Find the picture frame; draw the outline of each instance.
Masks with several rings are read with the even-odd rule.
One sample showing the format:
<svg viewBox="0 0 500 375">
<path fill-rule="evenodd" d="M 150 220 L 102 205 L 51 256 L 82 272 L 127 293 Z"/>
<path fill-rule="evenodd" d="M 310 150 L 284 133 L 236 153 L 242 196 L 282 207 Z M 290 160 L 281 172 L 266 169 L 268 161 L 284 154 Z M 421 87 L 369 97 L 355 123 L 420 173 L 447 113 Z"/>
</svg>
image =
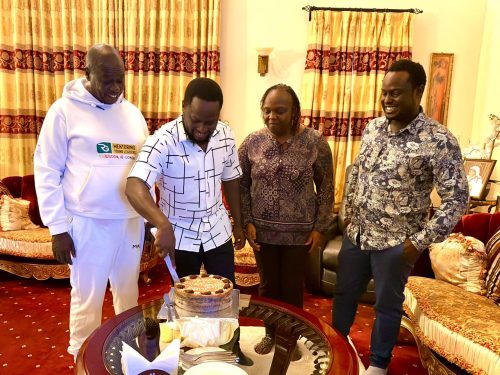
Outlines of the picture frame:
<svg viewBox="0 0 500 375">
<path fill-rule="evenodd" d="M 428 89 L 426 107 L 426 114 L 440 123 L 446 126 L 448 111 L 449 100 L 452 75 L 454 54 L 450 53 L 431 53 L 430 70 L 428 78 Z"/>
<path fill-rule="evenodd" d="M 469 186 L 469 195 L 471 199 L 482 200 L 485 198 L 487 185 L 496 163 L 496 160 L 480 159 L 464 159 L 464 166 Z"/>
</svg>

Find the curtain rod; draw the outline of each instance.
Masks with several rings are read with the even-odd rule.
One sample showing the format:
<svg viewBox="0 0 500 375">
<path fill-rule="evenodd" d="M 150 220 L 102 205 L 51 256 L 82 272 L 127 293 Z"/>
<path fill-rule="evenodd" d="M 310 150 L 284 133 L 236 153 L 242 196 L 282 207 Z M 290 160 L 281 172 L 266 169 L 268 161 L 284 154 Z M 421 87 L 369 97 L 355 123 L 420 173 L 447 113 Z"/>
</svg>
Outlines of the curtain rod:
<svg viewBox="0 0 500 375">
<path fill-rule="evenodd" d="M 321 7 L 317 7 L 308 5 L 301 8 L 309 13 L 309 21 L 311 21 L 311 11 L 321 10 L 344 11 L 367 12 L 393 12 L 397 13 L 406 12 L 418 14 L 423 13 L 423 11 L 419 9 L 415 8 L 403 9 L 390 9 L 386 8 L 382 9 L 372 8 L 343 8 Z"/>
</svg>

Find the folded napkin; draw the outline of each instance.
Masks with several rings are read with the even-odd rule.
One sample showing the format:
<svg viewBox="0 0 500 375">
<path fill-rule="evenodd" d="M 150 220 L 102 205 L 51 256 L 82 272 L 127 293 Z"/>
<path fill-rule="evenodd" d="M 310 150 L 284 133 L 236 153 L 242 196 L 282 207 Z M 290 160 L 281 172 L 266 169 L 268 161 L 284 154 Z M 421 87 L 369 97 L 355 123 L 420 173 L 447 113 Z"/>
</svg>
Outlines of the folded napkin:
<svg viewBox="0 0 500 375">
<path fill-rule="evenodd" d="M 157 358 L 150 362 L 134 349 L 124 342 L 123 343 L 123 347 L 121 353 L 122 372 L 126 375 L 136 375 L 147 370 L 162 370 L 171 375 L 177 375 L 179 362 L 180 346 L 180 340 L 176 339 L 171 342 L 159 355 Z"/>
<path fill-rule="evenodd" d="M 167 342 L 171 339 L 176 337 L 180 334 L 182 347 L 189 347 L 193 348 L 209 346 L 219 346 L 228 343 L 233 337 L 235 331 L 239 326 L 238 320 L 233 318 L 204 318 L 192 317 L 190 318 L 182 318 L 178 319 L 174 322 L 164 323 L 160 323 L 160 349 L 162 346 L 162 342 Z"/>
</svg>

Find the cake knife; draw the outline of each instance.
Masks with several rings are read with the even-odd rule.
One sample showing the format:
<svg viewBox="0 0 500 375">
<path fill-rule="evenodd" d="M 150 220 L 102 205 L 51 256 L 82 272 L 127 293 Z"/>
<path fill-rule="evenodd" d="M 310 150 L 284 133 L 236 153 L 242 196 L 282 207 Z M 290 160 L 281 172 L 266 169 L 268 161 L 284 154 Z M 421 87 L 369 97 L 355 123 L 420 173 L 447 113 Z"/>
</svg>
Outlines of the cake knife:
<svg viewBox="0 0 500 375">
<path fill-rule="evenodd" d="M 170 322 L 177 318 L 176 313 L 174 307 L 174 316 L 172 316 L 172 311 L 169 307 L 170 302 L 171 302 L 169 297 L 168 292 L 164 294 L 164 301 L 157 316 L 158 319 L 165 319 Z M 172 264 L 172 263 L 170 258 L 168 254 L 164 259 L 170 274 L 174 283 L 174 284 L 180 281 L 176 271 Z M 150 231 L 153 237 L 156 238 L 157 231 L 157 227 L 151 227 Z"/>
<path fill-rule="evenodd" d="M 164 258 L 165 261 L 170 274 L 174 283 L 174 284 L 179 282 L 180 280 L 174 267 L 173 267 L 171 259 L 169 255 L 167 254 Z M 150 229 L 150 231 L 154 238 L 156 238 L 157 230 L 157 229 L 158 228 L 154 227 Z"/>
</svg>

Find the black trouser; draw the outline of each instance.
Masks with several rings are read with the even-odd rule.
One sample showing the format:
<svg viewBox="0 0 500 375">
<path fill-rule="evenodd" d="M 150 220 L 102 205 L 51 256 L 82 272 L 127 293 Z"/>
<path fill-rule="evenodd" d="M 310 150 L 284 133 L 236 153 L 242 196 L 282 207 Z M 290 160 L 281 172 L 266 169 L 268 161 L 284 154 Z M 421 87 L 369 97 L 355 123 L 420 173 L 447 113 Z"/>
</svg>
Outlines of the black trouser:
<svg viewBox="0 0 500 375">
<path fill-rule="evenodd" d="M 198 252 L 194 252 L 179 250 L 175 250 L 176 269 L 178 276 L 181 277 L 191 275 L 198 275 L 200 271 L 201 265 L 203 262 L 206 272 L 209 274 L 219 275 L 227 278 L 235 284 L 234 267 L 234 249 L 231 240 L 216 248 L 206 251 L 204 249 L 202 244 Z"/>
<path fill-rule="evenodd" d="M 376 318 L 372 329 L 370 349 L 370 365 L 386 369 L 389 364 L 392 355 L 392 351 L 398 337 L 403 310 L 402 306 L 404 299 L 404 289 L 413 266 L 403 255 L 404 244 L 399 245 L 382 250 L 362 250 L 358 244 L 353 244 L 345 235 L 338 258 L 337 282 L 333 305 L 332 320 L 333 326 L 345 336 L 347 336 L 354 321 L 359 297 L 366 291 L 366 287 L 371 277 L 374 279 L 376 292 L 375 312 Z"/>
<path fill-rule="evenodd" d="M 254 251 L 260 278 L 259 295 L 288 303 L 301 308 L 303 307 L 304 277 L 304 265 L 308 247 L 304 245 L 275 245 L 260 243 L 261 246 L 260 251 Z"/>
</svg>

